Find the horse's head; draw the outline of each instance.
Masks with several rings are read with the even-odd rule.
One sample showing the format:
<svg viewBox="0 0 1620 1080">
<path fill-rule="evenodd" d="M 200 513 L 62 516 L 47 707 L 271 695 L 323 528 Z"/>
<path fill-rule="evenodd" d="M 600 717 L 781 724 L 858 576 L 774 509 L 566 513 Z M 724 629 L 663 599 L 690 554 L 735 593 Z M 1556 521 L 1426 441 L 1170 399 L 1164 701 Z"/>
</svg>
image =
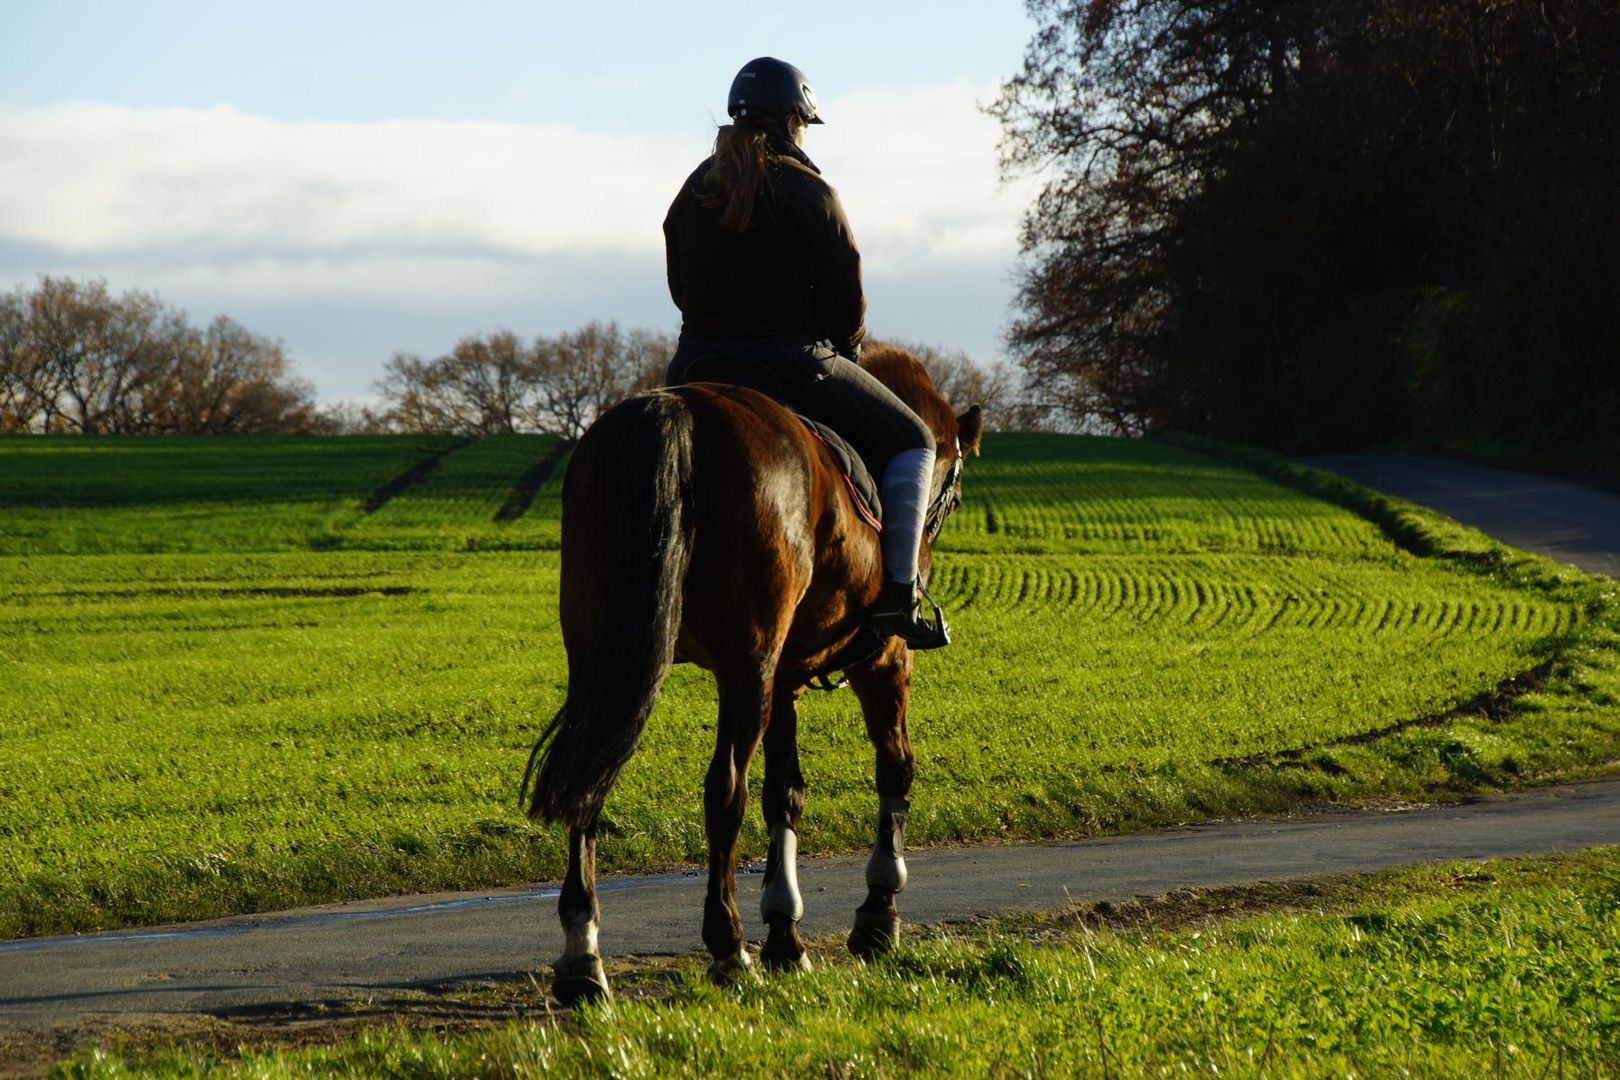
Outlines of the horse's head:
<svg viewBox="0 0 1620 1080">
<path fill-rule="evenodd" d="M 935 471 L 925 530 L 930 542 L 935 538 L 949 515 L 960 505 L 962 468 L 965 455 L 978 455 L 983 427 L 983 415 L 980 405 L 974 404 L 959 416 L 936 390 L 925 367 L 915 355 L 905 349 L 885 343 L 872 343 L 863 350 L 860 364 L 902 399 L 934 431 L 936 442 Z"/>
</svg>

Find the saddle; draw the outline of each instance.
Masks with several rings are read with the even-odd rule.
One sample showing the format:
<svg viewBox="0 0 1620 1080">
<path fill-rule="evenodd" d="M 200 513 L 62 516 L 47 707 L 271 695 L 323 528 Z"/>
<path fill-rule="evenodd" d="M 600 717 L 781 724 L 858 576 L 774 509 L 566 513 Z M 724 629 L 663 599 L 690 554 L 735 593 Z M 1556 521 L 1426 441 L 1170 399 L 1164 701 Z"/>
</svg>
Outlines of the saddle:
<svg viewBox="0 0 1620 1080">
<path fill-rule="evenodd" d="M 882 532 L 882 511 L 878 485 L 868 464 L 848 440 L 828 425 L 803 415 L 785 396 L 780 380 L 765 364 L 739 357 L 717 355 L 696 360 L 686 368 L 685 382 L 713 381 L 740 385 L 764 394 L 792 413 L 831 453 L 840 470 L 853 506 L 863 521 L 876 531 Z"/>
<path fill-rule="evenodd" d="M 721 354 L 700 358 L 687 365 L 684 382 L 711 381 L 743 386 L 766 395 L 793 414 L 820 441 L 829 449 L 843 476 L 852 504 L 861 518 L 876 531 L 882 531 L 881 503 L 872 471 L 850 442 L 829 426 L 803 415 L 788 400 L 780 380 L 766 364 L 742 357 Z M 835 691 L 848 685 L 847 676 L 833 680 L 832 675 L 869 659 L 884 648 L 888 639 L 865 626 L 851 639 L 843 650 L 817 670 L 803 673 L 803 685 L 819 690 Z M 944 615 L 939 606 L 924 590 L 942 635 L 947 632 Z"/>
</svg>

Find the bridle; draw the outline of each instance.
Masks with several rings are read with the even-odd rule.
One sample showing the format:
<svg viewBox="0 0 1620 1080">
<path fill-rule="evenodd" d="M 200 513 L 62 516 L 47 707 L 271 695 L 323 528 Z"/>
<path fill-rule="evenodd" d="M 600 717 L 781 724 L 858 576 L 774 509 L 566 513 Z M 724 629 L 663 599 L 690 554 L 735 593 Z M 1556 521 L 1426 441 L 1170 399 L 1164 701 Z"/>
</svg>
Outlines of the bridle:
<svg viewBox="0 0 1620 1080">
<path fill-rule="evenodd" d="M 956 444 L 956 455 L 938 494 L 930 504 L 925 515 L 924 530 L 930 544 L 936 539 L 949 515 L 961 505 L 961 481 L 963 469 L 963 459 L 959 439 Z"/>
</svg>

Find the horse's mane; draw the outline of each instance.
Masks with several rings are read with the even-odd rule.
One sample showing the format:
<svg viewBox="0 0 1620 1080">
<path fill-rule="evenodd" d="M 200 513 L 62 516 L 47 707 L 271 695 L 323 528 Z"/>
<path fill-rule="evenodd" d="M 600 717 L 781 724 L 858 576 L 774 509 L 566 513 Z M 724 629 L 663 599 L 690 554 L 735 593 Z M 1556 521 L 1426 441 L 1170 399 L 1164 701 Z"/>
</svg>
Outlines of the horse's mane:
<svg viewBox="0 0 1620 1080">
<path fill-rule="evenodd" d="M 872 342 L 863 347 L 859 364 L 892 390 L 942 439 L 949 439 L 956 431 L 956 418 L 949 405 L 935 388 L 925 367 L 913 353 L 898 346 L 883 342 Z"/>
</svg>

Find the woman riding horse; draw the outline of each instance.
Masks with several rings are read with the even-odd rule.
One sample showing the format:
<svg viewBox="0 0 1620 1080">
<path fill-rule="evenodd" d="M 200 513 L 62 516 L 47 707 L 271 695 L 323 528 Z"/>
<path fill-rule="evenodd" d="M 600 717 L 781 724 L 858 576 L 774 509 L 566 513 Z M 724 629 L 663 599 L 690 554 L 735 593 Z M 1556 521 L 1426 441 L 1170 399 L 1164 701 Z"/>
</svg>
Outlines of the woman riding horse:
<svg viewBox="0 0 1620 1080">
<path fill-rule="evenodd" d="M 912 660 L 904 634 L 930 629 L 916 617 L 914 582 L 928 574 L 932 540 L 960 499 L 963 454 L 977 451 L 982 421 L 978 405 L 957 416 L 934 389 L 921 362 L 901 349 L 874 345 L 860 368 L 815 341 L 836 328 L 846 348 L 860 344 L 861 305 L 856 257 L 832 191 L 789 148 L 798 123 L 747 120 L 683 191 L 670 215 L 672 286 L 687 318 L 670 388 L 635 396 L 609 409 L 584 433 L 570 458 L 562 493 L 560 615 L 568 666 L 567 697 L 529 757 L 530 816 L 568 825 L 568 866 L 557 905 L 566 941 L 552 987 L 564 1001 L 609 993 L 597 943 L 596 834 L 604 799 L 635 748 L 672 661 L 687 660 L 713 673 L 720 703 L 714 750 L 703 785 L 710 868 L 701 935 L 713 958 L 710 977 L 725 982 L 748 967 L 735 875 L 752 756 L 764 749 L 763 808 L 769 835 L 761 912 L 770 930 L 760 958 L 770 967 L 808 966 L 797 925 L 804 909 L 796 877 L 797 832 L 806 792 L 797 751 L 797 698 L 818 673 L 844 669 L 876 752 L 877 831 L 849 947 L 861 956 L 893 946 L 901 924 L 895 898 L 906 883 L 903 842 L 914 761 L 905 724 Z M 713 359 L 761 363 L 784 395 L 837 421 L 859 420 L 855 440 L 899 458 L 916 489 L 900 492 L 886 478 L 883 538 L 855 508 L 831 449 L 769 394 L 724 380 L 688 381 Z M 757 108 L 748 73 L 781 102 L 783 84 L 793 87 L 793 113 L 806 123 L 815 117 L 814 99 L 796 71 L 778 61 L 755 61 L 739 77 L 732 110 L 742 120 Z M 756 294 L 735 306 L 695 269 L 706 261 L 735 270 L 748 252 L 762 261 L 758 277 L 802 285 L 791 301 Z M 713 170 L 752 170 L 763 186 L 737 205 L 749 231 L 704 230 L 734 205 L 703 181 Z M 792 241 L 788 221 L 818 222 L 817 244 L 834 236 L 837 250 L 821 252 L 844 276 L 822 277 L 784 252 L 813 250 L 808 235 Z M 885 609 L 873 636 L 869 612 L 899 584 L 906 603 Z M 777 313 L 756 324 L 742 322 L 751 302 Z M 892 551 L 890 536 L 904 534 L 908 550 Z"/>
<path fill-rule="evenodd" d="M 796 410 L 842 433 L 870 466 L 882 469 L 884 586 L 868 622 L 879 634 L 900 636 L 913 649 L 945 645 L 944 634 L 918 616 L 918 553 L 934 465 L 934 434 L 902 400 L 857 364 L 865 332 L 860 257 L 838 196 L 800 146 L 808 124 L 821 124 L 814 93 L 802 71 L 780 60 L 766 56 L 749 62 L 735 76 L 727 100 L 733 123 L 720 128 L 713 153 L 685 180 L 663 223 L 669 290 L 683 317 L 679 343 L 669 369 L 669 384 L 743 376 L 751 384 L 763 380 Z"/>
</svg>

